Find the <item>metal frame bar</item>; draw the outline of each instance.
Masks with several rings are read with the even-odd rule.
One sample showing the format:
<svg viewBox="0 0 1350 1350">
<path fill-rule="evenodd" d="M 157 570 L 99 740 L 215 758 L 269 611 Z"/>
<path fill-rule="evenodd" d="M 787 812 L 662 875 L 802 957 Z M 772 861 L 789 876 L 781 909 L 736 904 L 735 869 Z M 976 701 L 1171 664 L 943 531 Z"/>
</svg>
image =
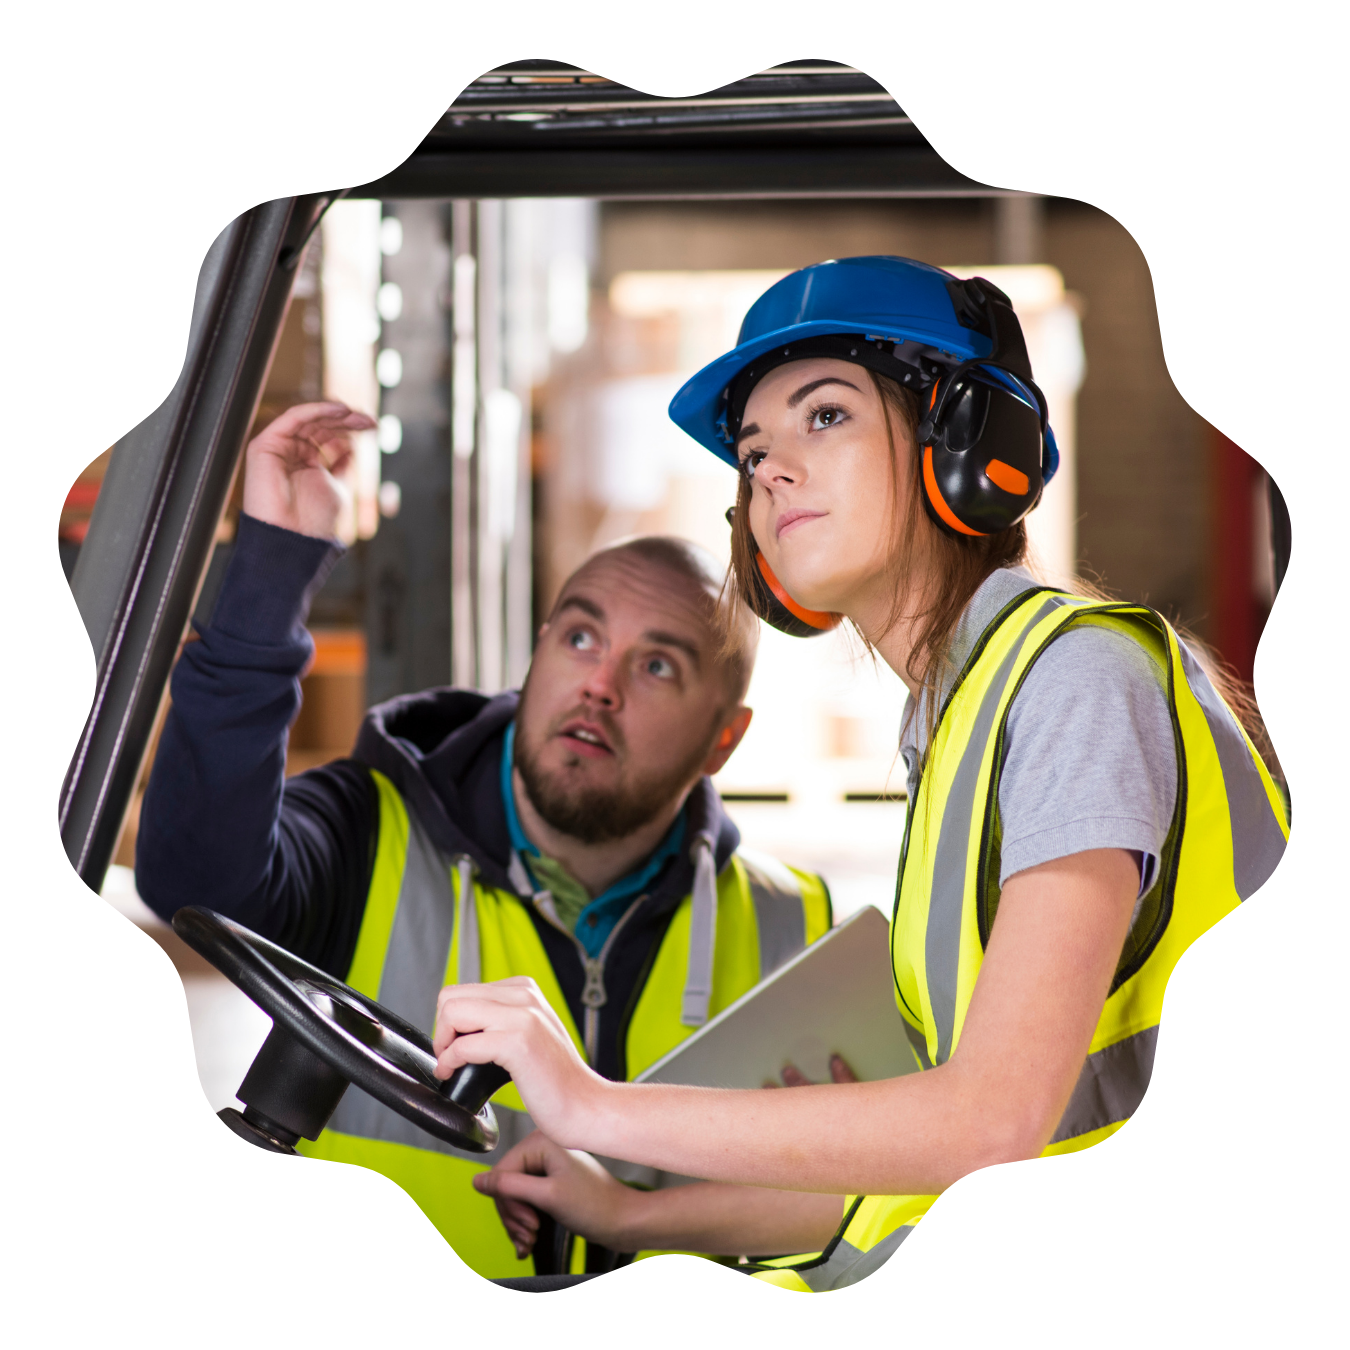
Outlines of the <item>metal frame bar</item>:
<svg viewBox="0 0 1350 1350">
<path fill-rule="evenodd" d="M 286 312 L 299 258 L 318 219 L 335 194 L 280 199 L 258 206 L 233 221 L 212 244 L 199 278 L 186 358 L 178 381 L 165 403 L 116 445 L 70 585 L 98 658 L 92 708 L 61 789 L 59 822 L 68 857 L 86 884 L 99 891 L 113 854 L 173 663 L 212 553 L 216 533 Z"/>
<path fill-rule="evenodd" d="M 608 199 L 729 199 L 855 197 L 985 197 L 1021 194 L 981 185 L 960 174 L 928 147 L 805 145 L 794 148 L 682 149 L 650 144 L 641 149 L 589 150 L 557 149 L 438 152 L 418 152 L 382 179 L 350 189 L 349 196 L 388 198 L 428 197 L 466 199 L 563 196 Z"/>
</svg>

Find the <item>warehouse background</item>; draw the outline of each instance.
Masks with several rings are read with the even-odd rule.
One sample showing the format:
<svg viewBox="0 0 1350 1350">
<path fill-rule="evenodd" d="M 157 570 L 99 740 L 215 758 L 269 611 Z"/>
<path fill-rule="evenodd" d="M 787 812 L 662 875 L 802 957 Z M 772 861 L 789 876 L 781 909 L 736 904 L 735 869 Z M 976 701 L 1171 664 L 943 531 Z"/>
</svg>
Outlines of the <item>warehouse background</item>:
<svg viewBox="0 0 1350 1350">
<path fill-rule="evenodd" d="M 681 532 L 725 556 L 734 477 L 668 423 L 663 407 L 684 377 L 732 341 L 743 310 L 778 274 L 825 258 L 887 252 L 994 276 L 1018 304 L 1070 463 L 1033 519 L 1042 562 L 1056 575 L 1079 573 L 1184 623 L 1246 677 L 1273 590 L 1264 477 L 1256 465 L 1185 405 L 1166 373 L 1147 265 L 1128 234 L 1104 213 L 1072 201 L 1009 197 L 956 200 L 635 203 L 574 200 L 337 202 L 304 259 L 256 425 L 293 403 L 334 396 L 379 413 L 380 429 L 362 439 L 344 534 L 349 550 L 316 600 L 310 620 L 317 650 L 287 754 L 290 774 L 348 753 L 366 706 L 404 691 L 452 681 L 493 691 L 520 683 L 534 634 L 563 578 L 595 547 L 632 532 Z M 750 698 L 757 718 L 718 783 L 748 842 L 827 875 L 841 916 L 868 902 L 888 909 L 905 810 L 893 771 L 902 687 L 842 633 L 804 644 L 767 632 Z M 105 893 L 170 950 L 186 980 L 203 1082 L 214 1106 L 227 1105 L 267 1021 L 140 907 L 131 876 L 140 794 L 134 797 Z M 105 453 L 73 485 L 60 521 L 60 548 L 69 574 L 101 482 Z M 237 483 L 196 612 L 205 622 L 228 557 L 240 500 Z"/>
</svg>

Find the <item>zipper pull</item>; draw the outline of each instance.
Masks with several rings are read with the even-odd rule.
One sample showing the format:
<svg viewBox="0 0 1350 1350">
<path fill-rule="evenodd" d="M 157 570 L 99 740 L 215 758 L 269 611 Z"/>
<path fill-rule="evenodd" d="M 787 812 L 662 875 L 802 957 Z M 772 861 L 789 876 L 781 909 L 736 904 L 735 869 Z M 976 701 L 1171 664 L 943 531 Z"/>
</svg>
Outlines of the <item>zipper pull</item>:
<svg viewBox="0 0 1350 1350">
<path fill-rule="evenodd" d="M 607 997 L 603 981 L 603 964 L 600 959 L 583 958 L 586 978 L 581 997 L 582 1004 L 587 1008 L 599 1008 L 605 1005 Z"/>
</svg>

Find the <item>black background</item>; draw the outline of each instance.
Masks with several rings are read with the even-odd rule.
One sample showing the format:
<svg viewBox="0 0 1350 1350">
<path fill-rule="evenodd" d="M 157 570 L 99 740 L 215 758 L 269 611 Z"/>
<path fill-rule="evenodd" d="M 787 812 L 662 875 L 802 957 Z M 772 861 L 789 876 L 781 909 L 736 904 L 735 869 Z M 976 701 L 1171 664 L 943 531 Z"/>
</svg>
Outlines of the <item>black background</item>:
<svg viewBox="0 0 1350 1350">
<path fill-rule="evenodd" d="M 532 54 L 565 59 L 654 94 L 699 93 L 783 60 L 822 54 L 859 66 L 886 85 L 948 162 L 980 182 L 1088 200 L 1129 228 L 1152 267 L 1168 369 L 1189 404 L 1272 470 L 1297 518 L 1297 485 L 1274 456 L 1282 445 L 1275 401 L 1254 385 L 1251 366 L 1260 316 L 1295 311 L 1304 285 L 1281 255 L 1308 247 L 1261 177 L 1277 144 L 1273 126 L 1233 120 L 1256 59 L 1169 46 L 1167 57 L 1129 38 L 1119 75 L 1103 68 L 1099 40 L 1049 59 L 1033 35 L 921 33 L 881 12 L 860 16 L 851 36 L 737 44 L 691 18 L 607 58 L 604 44 L 577 43 L 571 23 L 505 43 L 452 22 L 389 14 L 353 50 L 309 36 L 328 22 L 317 13 L 282 32 L 239 18 L 239 31 L 188 38 L 83 34 L 80 63 L 45 57 L 51 76 L 23 138 L 33 160 L 19 215 L 33 298 L 24 328 L 38 343 L 39 428 L 30 471 L 54 514 L 77 472 L 165 398 L 182 362 L 197 266 L 224 223 L 259 200 L 372 180 L 404 159 L 464 85 L 491 65 Z M 416 1335 L 423 1315 L 449 1312 L 462 1329 L 505 1296 L 466 1271 L 401 1190 L 372 1172 L 269 1158 L 220 1130 L 198 1088 L 181 985 L 159 948 L 77 882 L 53 833 L 50 874 L 35 868 L 39 998 L 54 1045 L 30 1063 L 22 1109 L 42 1264 L 179 1288 L 204 1309 L 278 1295 L 317 1331 L 340 1309 L 399 1309 L 394 1334 Z M 1323 1161 L 1308 1122 L 1332 1113 L 1287 1067 L 1308 1010 L 1283 981 L 1314 979 L 1307 925 L 1293 920 L 1293 854 L 1270 884 L 1187 953 L 1170 983 L 1152 1087 L 1134 1121 L 1108 1144 L 1077 1156 L 981 1171 L 949 1190 L 888 1268 L 850 1292 L 841 1312 L 887 1314 L 892 1335 L 941 1292 L 942 1320 L 1013 1307 L 1049 1315 L 1081 1295 L 1098 1302 L 1099 1319 L 1068 1318 L 1071 1334 L 1140 1327 L 1155 1299 L 1255 1296 L 1293 1238 L 1287 1216 Z M 657 1261 L 567 1295 L 620 1309 L 635 1295 L 672 1328 L 689 1312 L 711 1332 L 738 1334 L 702 1301 L 734 1296 L 754 1318 L 773 1316 L 779 1294 L 701 1261 Z M 56 792 L 88 708 L 94 662 L 43 523 L 43 547 L 54 590 L 31 653 L 51 652 L 51 786 Z M 1257 653 L 1257 693 L 1293 787 L 1300 783 L 1292 710 L 1289 579 Z M 837 1335 L 870 1335 L 829 1303 Z M 597 1334 L 641 1334 L 629 1315 Z M 821 1120 L 822 1147 L 838 1126 Z"/>
</svg>

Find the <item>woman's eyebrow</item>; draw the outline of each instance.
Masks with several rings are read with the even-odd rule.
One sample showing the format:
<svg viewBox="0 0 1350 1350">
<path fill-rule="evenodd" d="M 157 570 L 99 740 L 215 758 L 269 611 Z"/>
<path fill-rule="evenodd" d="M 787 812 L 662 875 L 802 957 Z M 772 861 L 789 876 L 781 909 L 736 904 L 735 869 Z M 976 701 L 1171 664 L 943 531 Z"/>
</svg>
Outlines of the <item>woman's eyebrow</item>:
<svg viewBox="0 0 1350 1350">
<path fill-rule="evenodd" d="M 830 376 L 810 382 L 800 388 L 787 399 L 787 409 L 793 409 L 812 392 L 823 386 L 834 384 L 842 385 L 852 389 L 856 392 L 861 392 L 856 385 L 840 377 Z"/>
<path fill-rule="evenodd" d="M 840 377 L 830 376 L 807 383 L 787 399 L 787 408 L 794 409 L 805 398 L 815 390 L 829 384 L 838 384 L 852 389 L 856 392 L 862 392 L 857 386 Z M 742 428 L 736 439 L 737 446 L 745 438 L 759 433 L 761 429 L 757 423 L 750 423 Z"/>
</svg>

